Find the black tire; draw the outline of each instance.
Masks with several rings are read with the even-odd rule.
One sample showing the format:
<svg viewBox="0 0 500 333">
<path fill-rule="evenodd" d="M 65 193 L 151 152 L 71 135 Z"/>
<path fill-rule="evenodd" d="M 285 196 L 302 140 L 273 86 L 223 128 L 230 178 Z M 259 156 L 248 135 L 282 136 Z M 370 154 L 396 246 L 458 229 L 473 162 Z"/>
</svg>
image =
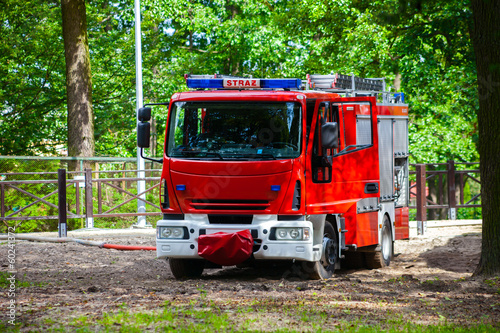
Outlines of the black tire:
<svg viewBox="0 0 500 333">
<path fill-rule="evenodd" d="M 318 280 L 331 278 L 333 276 L 335 268 L 339 261 L 338 251 L 339 247 L 339 243 L 337 234 L 334 228 L 330 222 L 325 221 L 323 236 L 322 258 L 316 262 L 302 262 L 303 271 L 308 273 L 310 279 Z"/>
<path fill-rule="evenodd" d="M 196 259 L 182 259 L 168 258 L 170 267 L 172 273 L 176 279 L 197 278 L 201 276 L 203 272 L 205 265 L 205 261 Z"/>
<path fill-rule="evenodd" d="M 383 221 L 382 232 L 381 234 L 382 236 L 380 243 L 380 250 L 373 252 L 368 252 L 364 253 L 365 257 L 365 261 L 368 268 L 372 269 L 376 269 L 385 267 L 389 266 L 392 259 L 393 259 L 394 247 L 394 243 L 392 240 L 392 234 L 391 225 L 389 219 L 386 214 Z"/>
</svg>

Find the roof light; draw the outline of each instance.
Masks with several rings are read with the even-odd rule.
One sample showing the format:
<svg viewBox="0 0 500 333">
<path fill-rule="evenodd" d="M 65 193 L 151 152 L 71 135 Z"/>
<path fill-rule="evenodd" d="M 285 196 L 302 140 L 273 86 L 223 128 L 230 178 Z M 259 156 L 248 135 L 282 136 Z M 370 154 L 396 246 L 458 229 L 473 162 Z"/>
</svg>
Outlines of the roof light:
<svg viewBox="0 0 500 333">
<path fill-rule="evenodd" d="M 189 79 L 189 78 L 185 80 L 188 87 L 188 88 L 201 89 L 207 88 L 210 89 L 219 89 L 223 88 L 223 79 Z"/>
<path fill-rule="evenodd" d="M 257 89 L 261 88 L 266 89 L 300 89 L 301 83 L 301 79 L 266 79 L 244 78 L 221 78 L 207 79 L 187 78 L 186 81 L 188 88 L 197 89 L 224 89 L 222 88 L 231 89 Z"/>
<path fill-rule="evenodd" d="M 289 89 L 299 89 L 301 85 L 301 80 L 299 79 L 262 79 L 261 82 L 261 87 L 264 88 L 269 88 L 274 89 L 278 88 Z"/>
</svg>

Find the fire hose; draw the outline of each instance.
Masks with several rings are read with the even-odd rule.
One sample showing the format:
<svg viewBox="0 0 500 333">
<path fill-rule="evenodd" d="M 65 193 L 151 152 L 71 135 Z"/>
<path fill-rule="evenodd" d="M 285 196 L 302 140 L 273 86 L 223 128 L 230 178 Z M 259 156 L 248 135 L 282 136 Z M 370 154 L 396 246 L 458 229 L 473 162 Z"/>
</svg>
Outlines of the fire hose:
<svg viewBox="0 0 500 333">
<path fill-rule="evenodd" d="M 64 237 L 60 238 L 52 237 L 43 237 L 28 235 L 20 235 L 14 234 L 14 236 L 0 235 L 0 240 L 6 240 L 13 237 L 16 239 L 23 240 L 43 242 L 64 243 L 68 243 L 72 242 L 88 246 L 95 246 L 101 248 L 113 249 L 127 251 L 138 250 L 151 251 L 155 251 L 157 247 L 147 246 L 121 245 L 117 244 L 110 244 L 102 242 L 91 241 L 73 238 Z"/>
</svg>

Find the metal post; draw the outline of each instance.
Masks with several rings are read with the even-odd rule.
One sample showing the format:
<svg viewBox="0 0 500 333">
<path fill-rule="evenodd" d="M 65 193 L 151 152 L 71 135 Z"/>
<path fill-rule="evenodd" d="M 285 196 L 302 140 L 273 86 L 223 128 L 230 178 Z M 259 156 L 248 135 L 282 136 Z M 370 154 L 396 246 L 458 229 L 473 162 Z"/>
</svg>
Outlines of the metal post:
<svg viewBox="0 0 500 333">
<path fill-rule="evenodd" d="M 82 201 L 83 199 L 83 194 L 81 194 L 81 189 L 85 187 L 85 176 L 84 174 L 82 175 L 78 175 L 74 176 L 74 180 L 79 180 L 77 181 L 79 182 L 75 183 L 76 189 L 76 211 L 78 215 L 83 215 L 83 209 L 84 205 Z M 83 217 L 81 217 L 80 219 L 81 225 L 82 230 L 84 227 Z M 80 171 L 83 173 L 82 169 Z"/>
<path fill-rule="evenodd" d="M 94 228 L 93 214 L 92 181 L 92 170 L 88 168 L 86 169 L 85 170 L 85 206 L 86 224 L 86 228 Z"/>
<path fill-rule="evenodd" d="M 139 122 L 138 115 L 139 108 L 141 108 L 143 104 L 142 67 L 141 32 L 141 21 L 140 0 L 134 0 L 135 20 L 135 52 L 136 74 L 136 114 L 137 122 Z M 140 155 L 140 149 L 137 147 L 137 177 L 141 179 L 145 177 L 145 161 Z M 146 213 L 145 202 L 137 199 L 137 213 Z M 145 180 L 138 180 L 137 185 L 137 194 L 145 192 Z M 138 216 L 138 221 L 135 227 L 147 227 L 146 222 L 146 216 Z M 145 200 L 145 194 L 143 194 L 139 197 Z"/>
<path fill-rule="evenodd" d="M 67 237 L 67 214 L 66 191 L 66 169 L 58 169 L 58 215 L 59 219 L 58 228 L 58 237 Z"/>
<path fill-rule="evenodd" d="M 448 203 L 449 201 L 448 218 L 451 220 L 456 220 L 456 199 L 455 195 L 456 191 L 455 180 L 455 168 L 454 161 L 450 160 L 449 162 L 448 160 Z"/>
<path fill-rule="evenodd" d="M 416 196 L 417 214 L 416 218 L 417 220 L 417 235 L 424 235 L 427 225 L 427 214 L 426 183 L 426 168 L 425 164 L 417 164 L 416 167 L 416 184 L 417 198 Z"/>
<path fill-rule="evenodd" d="M 4 185 L 2 184 L 0 184 L 0 193 L 1 211 L 1 217 L 4 218 L 5 216 L 5 192 Z M 0 180 L 1 182 L 1 178 Z"/>
</svg>

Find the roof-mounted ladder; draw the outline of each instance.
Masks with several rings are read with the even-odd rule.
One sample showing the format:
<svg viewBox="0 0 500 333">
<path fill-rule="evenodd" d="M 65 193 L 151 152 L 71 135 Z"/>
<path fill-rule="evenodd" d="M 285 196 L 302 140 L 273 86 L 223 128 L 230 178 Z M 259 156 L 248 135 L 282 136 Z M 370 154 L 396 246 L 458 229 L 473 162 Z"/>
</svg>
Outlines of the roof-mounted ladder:
<svg viewBox="0 0 500 333">
<path fill-rule="evenodd" d="M 306 89 L 333 90 L 353 90 L 379 92 L 385 92 L 385 78 L 361 78 L 353 75 L 333 74 L 334 73 L 327 75 L 320 75 L 316 74 L 312 75 L 307 74 L 307 82 Z"/>
<path fill-rule="evenodd" d="M 320 75 L 316 74 L 312 75 L 308 74 L 306 82 L 303 81 L 306 90 L 321 90 L 339 93 L 344 93 L 348 96 L 365 96 L 369 95 L 376 96 L 381 94 L 383 102 L 388 103 L 404 103 L 404 93 L 393 93 L 386 91 L 386 87 L 385 78 L 362 78 L 354 76 L 354 74 L 350 75 L 336 74 L 332 73 L 328 75 Z"/>
</svg>

